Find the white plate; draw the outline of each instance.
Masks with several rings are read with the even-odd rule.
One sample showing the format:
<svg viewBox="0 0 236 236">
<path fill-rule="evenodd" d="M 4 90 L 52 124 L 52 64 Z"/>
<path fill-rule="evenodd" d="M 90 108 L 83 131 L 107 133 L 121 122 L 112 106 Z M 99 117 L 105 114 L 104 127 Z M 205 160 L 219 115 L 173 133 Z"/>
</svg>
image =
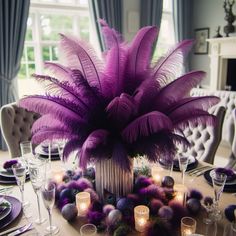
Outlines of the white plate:
<svg viewBox="0 0 236 236">
<path fill-rule="evenodd" d="M 234 181 L 228 181 L 224 184 L 227 185 L 236 185 L 236 179 L 232 180 Z M 210 171 L 209 175 L 211 176 L 211 174 L 214 170 L 214 169 Z"/>
<path fill-rule="evenodd" d="M 4 210 L 3 211 L 0 215 L 0 221 L 10 214 L 12 207 L 10 202 L 6 200 L 4 200 L 2 201 L 7 203 L 9 207 L 8 207 Z"/>
<path fill-rule="evenodd" d="M 48 152 L 46 152 L 44 151 L 42 146 L 40 145 L 38 145 L 35 149 L 35 153 L 42 155 L 48 156 Z M 51 153 L 52 156 L 58 156 L 59 155 L 58 151 L 56 152 Z"/>
<path fill-rule="evenodd" d="M 13 172 L 6 171 L 4 168 L 1 168 L 0 171 L 0 175 L 4 177 L 6 177 L 13 178 L 14 176 Z"/>
</svg>

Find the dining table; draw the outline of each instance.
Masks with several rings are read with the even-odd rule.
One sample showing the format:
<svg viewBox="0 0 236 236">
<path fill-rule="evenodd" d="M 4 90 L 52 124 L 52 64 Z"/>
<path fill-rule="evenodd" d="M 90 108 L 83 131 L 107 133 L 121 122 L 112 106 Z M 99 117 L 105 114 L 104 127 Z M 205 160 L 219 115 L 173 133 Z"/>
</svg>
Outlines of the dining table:
<svg viewBox="0 0 236 236">
<path fill-rule="evenodd" d="M 19 215 L 19 217 L 6 227 L 0 230 L 0 232 L 11 228 L 20 225 L 24 225 L 30 222 L 33 223 L 33 229 L 25 233 L 24 235 L 44 235 L 45 230 L 48 225 L 48 215 L 41 198 L 40 199 L 41 208 L 42 216 L 47 219 L 45 223 L 38 225 L 34 223 L 34 220 L 38 215 L 37 203 L 36 194 L 35 194 L 30 181 L 26 181 L 25 186 L 24 192 L 25 200 L 30 203 L 28 207 Z M 86 223 L 86 219 L 82 217 L 77 216 L 75 220 L 71 222 L 66 221 L 63 217 L 60 211 L 55 207 L 53 208 L 52 219 L 53 223 L 59 227 L 59 231 L 58 235 L 67 235 L 69 236 L 80 235 L 79 231 L 81 226 Z M 207 225 L 203 223 L 203 218 L 206 213 L 203 208 L 200 213 L 195 217 L 197 224 L 196 233 L 204 235 L 222 236 L 223 234 L 224 227 L 228 222 L 223 215 L 222 219 L 215 224 Z M 197 176 L 190 176 L 186 171 L 185 178 L 185 184 L 188 190 L 195 189 L 199 191 L 205 196 L 209 196 L 214 197 L 213 188 L 208 184 L 203 175 Z M 231 204 L 236 204 L 236 197 L 235 193 L 228 193 L 224 192 L 221 197 L 219 206 L 223 213 L 224 209 Z M 10 185 L 14 187 L 6 193 L 7 194 L 20 200 L 20 193 L 19 189 L 17 185 Z M 60 160 L 50 162 L 52 163 L 50 169 L 55 170 L 62 168 L 62 164 Z M 173 171 L 172 176 L 176 183 L 181 181 L 181 173 L 178 171 Z M 0 166 L 2 166 L 5 161 L 9 160 L 9 157 L 6 156 L 0 160 Z M 198 164 L 198 168 L 201 166 L 211 166 L 210 164 L 199 161 Z M 164 170 L 160 173 L 164 176 L 169 174 L 168 170 Z M 142 235 L 134 230 L 130 235 Z M 0 184 L 0 189 L 9 186 L 4 184 Z M 98 235 L 107 235 L 109 234 L 103 233 L 98 233 Z"/>
</svg>

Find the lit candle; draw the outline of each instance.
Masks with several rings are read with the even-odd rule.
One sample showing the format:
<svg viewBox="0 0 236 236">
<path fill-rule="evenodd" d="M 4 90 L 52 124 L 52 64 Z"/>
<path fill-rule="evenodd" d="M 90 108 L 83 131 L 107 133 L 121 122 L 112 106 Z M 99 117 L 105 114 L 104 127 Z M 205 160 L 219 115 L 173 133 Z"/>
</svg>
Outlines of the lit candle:
<svg viewBox="0 0 236 236">
<path fill-rule="evenodd" d="M 183 217 L 181 220 L 181 236 L 188 236 L 194 234 L 196 230 L 196 220 L 190 217 Z"/>
<path fill-rule="evenodd" d="M 162 183 L 161 182 L 162 175 L 163 169 L 164 168 L 159 167 L 161 166 L 155 165 L 151 168 L 151 174 L 155 183 L 158 184 Z"/>
<path fill-rule="evenodd" d="M 193 234 L 194 232 L 190 229 L 185 229 L 183 233 L 183 236 L 187 236 Z"/>
<path fill-rule="evenodd" d="M 90 205 L 91 202 L 90 193 L 86 192 L 81 192 L 76 194 L 76 206 L 78 211 L 78 215 L 82 216 L 86 216 L 86 214 Z"/>
<path fill-rule="evenodd" d="M 64 171 L 62 170 L 52 170 L 52 177 L 54 181 L 58 184 L 62 182 L 63 181 Z"/>
<path fill-rule="evenodd" d="M 149 209 L 148 207 L 143 205 L 139 205 L 134 208 L 135 227 L 135 229 L 139 232 L 144 232 L 146 228 L 147 224 L 147 222 L 149 219 Z"/>
<path fill-rule="evenodd" d="M 174 184 L 174 189 L 176 193 L 175 198 L 175 200 L 179 202 L 184 205 L 185 203 L 186 194 L 186 190 L 187 190 L 185 186 L 181 184 L 176 184 L 175 186 Z"/>
</svg>

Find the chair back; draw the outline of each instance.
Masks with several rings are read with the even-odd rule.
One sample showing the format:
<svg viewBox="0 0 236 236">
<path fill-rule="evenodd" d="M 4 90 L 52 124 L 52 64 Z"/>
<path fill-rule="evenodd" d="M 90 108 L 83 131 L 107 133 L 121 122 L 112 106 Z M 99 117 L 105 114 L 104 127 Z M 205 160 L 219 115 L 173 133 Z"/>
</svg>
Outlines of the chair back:
<svg viewBox="0 0 236 236">
<path fill-rule="evenodd" d="M 196 122 L 193 124 L 188 123 L 190 124 L 184 130 L 184 134 L 188 140 L 190 142 L 191 146 L 187 151 L 181 150 L 179 152 L 180 154 L 192 156 L 199 160 L 204 161 L 213 165 L 214 161 L 215 154 L 220 143 L 222 135 L 222 128 L 225 112 L 225 108 L 222 106 L 214 106 L 216 107 L 212 108 L 209 112 L 215 115 L 217 119 L 216 120 L 216 125 L 214 126 L 205 125 L 199 124 Z"/>
<path fill-rule="evenodd" d="M 3 106 L 0 111 L 0 121 L 2 134 L 4 138 L 8 148 L 10 155 L 11 158 L 17 157 L 21 156 L 20 146 L 20 142 L 24 141 L 28 141 L 31 140 L 31 129 L 32 125 L 35 121 L 35 120 L 39 118 L 39 114 L 27 111 L 26 109 L 19 107 L 16 103 L 12 103 Z"/>
</svg>

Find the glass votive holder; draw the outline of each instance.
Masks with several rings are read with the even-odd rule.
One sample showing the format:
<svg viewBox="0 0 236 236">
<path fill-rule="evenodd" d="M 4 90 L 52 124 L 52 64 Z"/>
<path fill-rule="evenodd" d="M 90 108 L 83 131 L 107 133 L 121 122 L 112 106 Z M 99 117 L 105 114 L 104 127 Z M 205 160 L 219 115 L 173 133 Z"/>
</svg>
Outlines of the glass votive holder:
<svg viewBox="0 0 236 236">
<path fill-rule="evenodd" d="M 181 184 L 175 184 L 174 186 L 175 196 L 175 200 L 181 203 L 181 204 L 185 205 L 186 197 L 187 189 L 185 185 Z"/>
<path fill-rule="evenodd" d="M 97 234 L 97 229 L 95 225 L 93 224 L 87 224 L 83 225 L 80 229 L 80 235 L 85 236 L 93 236 Z"/>
<path fill-rule="evenodd" d="M 91 203 L 90 193 L 86 192 L 80 192 L 76 194 L 76 206 L 78 211 L 78 215 L 81 216 L 86 216 L 86 214 L 88 210 Z"/>
<path fill-rule="evenodd" d="M 65 170 L 60 169 L 58 170 L 53 170 L 51 171 L 52 177 L 53 180 L 58 184 L 62 182 L 63 181 L 64 171 Z"/>
<path fill-rule="evenodd" d="M 161 166 L 157 165 L 153 165 L 151 169 L 151 174 L 153 179 L 156 184 L 161 184 L 162 176 L 163 172 L 163 168 Z"/>
<path fill-rule="evenodd" d="M 191 217 L 183 217 L 181 220 L 181 236 L 188 236 L 194 234 L 196 231 L 196 220 Z"/>
<path fill-rule="evenodd" d="M 144 232 L 147 226 L 147 223 L 149 219 L 149 208 L 147 206 L 143 205 L 139 205 L 134 208 L 134 213 L 135 225 L 135 229 L 139 232 Z"/>
</svg>

